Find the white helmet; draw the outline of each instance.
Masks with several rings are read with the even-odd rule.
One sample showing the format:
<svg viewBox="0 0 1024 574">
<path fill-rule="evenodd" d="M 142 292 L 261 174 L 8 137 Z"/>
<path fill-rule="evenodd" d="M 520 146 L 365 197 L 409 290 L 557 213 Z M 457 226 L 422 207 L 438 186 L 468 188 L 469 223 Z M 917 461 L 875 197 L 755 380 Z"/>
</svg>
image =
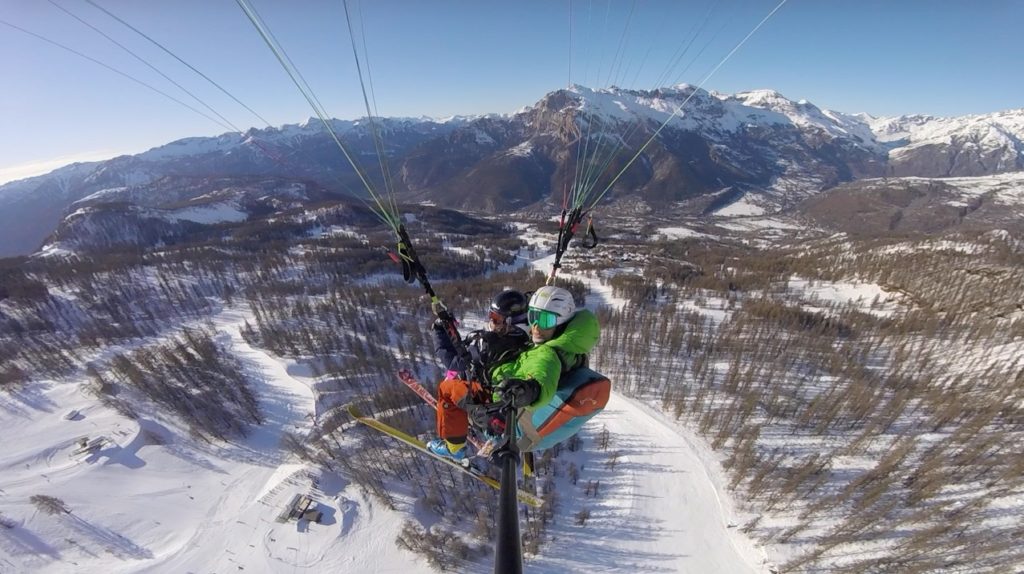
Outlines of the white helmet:
<svg viewBox="0 0 1024 574">
<path fill-rule="evenodd" d="M 576 311 L 576 306 L 572 294 L 563 288 L 552 286 L 544 286 L 537 290 L 532 296 L 529 302 L 528 317 L 530 325 L 536 324 L 542 329 L 549 329 L 566 323 L 573 317 Z"/>
</svg>

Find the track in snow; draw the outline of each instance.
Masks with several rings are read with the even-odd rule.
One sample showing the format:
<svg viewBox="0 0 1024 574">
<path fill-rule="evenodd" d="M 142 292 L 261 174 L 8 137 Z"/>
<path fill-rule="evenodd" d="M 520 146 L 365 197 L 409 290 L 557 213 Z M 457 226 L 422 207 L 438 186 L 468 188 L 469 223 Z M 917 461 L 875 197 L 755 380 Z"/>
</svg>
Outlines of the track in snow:
<svg viewBox="0 0 1024 574">
<path fill-rule="evenodd" d="M 708 448 L 701 442 L 687 437 L 687 431 L 676 428 L 651 409 L 614 393 L 606 410 L 589 422 L 583 447 L 587 450 L 589 461 L 576 487 L 564 480 L 559 487 L 581 489 L 575 501 L 564 495 L 560 522 L 550 530 L 555 539 L 544 546 L 541 556 L 527 564 L 528 572 L 647 572 L 700 573 L 727 572 L 731 574 L 766 572 L 762 554 L 750 540 L 731 526 L 729 503 L 714 480 L 715 472 L 706 470 L 706 465 L 718 465 Z M 611 444 L 606 454 L 597 450 L 597 437 L 603 425 L 611 434 Z M 588 480 L 601 480 L 598 497 L 584 497 L 582 491 Z M 577 511 L 585 508 L 591 510 L 591 517 L 585 526 L 576 526 L 573 518 Z M 606 466 L 607 454 L 621 452 L 613 469 Z"/>
</svg>

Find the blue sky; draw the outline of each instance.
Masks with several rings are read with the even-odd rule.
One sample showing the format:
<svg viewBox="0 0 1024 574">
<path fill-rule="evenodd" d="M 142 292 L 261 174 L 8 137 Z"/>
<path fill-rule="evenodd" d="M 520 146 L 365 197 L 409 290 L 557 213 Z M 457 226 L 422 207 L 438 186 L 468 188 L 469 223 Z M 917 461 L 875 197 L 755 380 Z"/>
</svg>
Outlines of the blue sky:
<svg viewBox="0 0 1024 574">
<path fill-rule="evenodd" d="M 512 112 L 569 83 L 647 88 L 679 82 L 697 84 L 780 0 L 519 0 L 513 3 L 472 0 L 349 0 L 349 7 L 363 31 L 380 116 L 434 116 Z M 829 109 L 885 115 L 919 113 L 950 116 L 1024 107 L 1024 44 L 1018 39 L 1024 19 L 1024 3 L 1016 0 L 974 2 L 906 0 L 789 0 L 703 87 L 727 93 L 766 87 Z M 223 133 L 225 128 L 101 66 L 0 23 L 0 182 L 45 171 L 75 160 L 91 160 L 138 152 L 182 137 Z M 302 122 L 313 113 L 234 0 L 94 0 L 210 76 L 274 125 Z M 342 0 L 251 0 L 333 117 L 349 118 L 364 115 Z M 121 70 L 198 108 L 202 107 L 169 82 L 46 0 L 0 0 L 0 19 L 48 38 Z M 242 129 L 265 124 L 143 39 L 82 0 L 52 0 L 138 53 Z"/>
</svg>

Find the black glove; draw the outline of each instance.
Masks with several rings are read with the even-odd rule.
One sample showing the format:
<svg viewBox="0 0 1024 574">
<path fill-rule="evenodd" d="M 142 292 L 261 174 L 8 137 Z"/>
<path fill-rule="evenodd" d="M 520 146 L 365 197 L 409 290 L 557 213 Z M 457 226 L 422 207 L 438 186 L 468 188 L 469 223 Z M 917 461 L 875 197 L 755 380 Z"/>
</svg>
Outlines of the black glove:
<svg viewBox="0 0 1024 574">
<path fill-rule="evenodd" d="M 537 400 L 540 395 L 541 389 L 540 384 L 536 381 L 532 379 L 508 379 L 502 383 L 499 389 L 503 397 L 511 403 L 514 408 L 523 408 L 530 405 Z"/>
<path fill-rule="evenodd" d="M 457 323 L 457 322 L 453 315 L 449 312 L 447 308 L 443 306 L 443 305 L 439 307 L 432 304 L 432 308 L 439 321 L 444 322 Z"/>
<path fill-rule="evenodd" d="M 490 420 L 493 414 L 489 412 L 487 406 L 479 403 L 468 403 L 465 407 L 468 420 L 473 427 L 486 432 L 489 428 Z"/>
</svg>

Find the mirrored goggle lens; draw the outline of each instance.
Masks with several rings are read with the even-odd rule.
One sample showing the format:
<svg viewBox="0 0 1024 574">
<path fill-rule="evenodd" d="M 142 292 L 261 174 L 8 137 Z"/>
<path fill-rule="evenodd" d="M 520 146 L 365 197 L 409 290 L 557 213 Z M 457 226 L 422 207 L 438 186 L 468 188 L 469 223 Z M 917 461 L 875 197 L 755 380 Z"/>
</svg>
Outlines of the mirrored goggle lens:
<svg viewBox="0 0 1024 574">
<path fill-rule="evenodd" d="M 506 317 L 500 313 L 492 309 L 488 313 L 488 317 L 491 322 L 496 324 L 498 323 L 502 323 L 506 321 Z"/>
<path fill-rule="evenodd" d="M 528 312 L 528 321 L 531 326 L 536 325 L 541 329 L 549 329 L 556 326 L 558 316 L 552 312 L 544 310 L 531 308 Z"/>
</svg>

